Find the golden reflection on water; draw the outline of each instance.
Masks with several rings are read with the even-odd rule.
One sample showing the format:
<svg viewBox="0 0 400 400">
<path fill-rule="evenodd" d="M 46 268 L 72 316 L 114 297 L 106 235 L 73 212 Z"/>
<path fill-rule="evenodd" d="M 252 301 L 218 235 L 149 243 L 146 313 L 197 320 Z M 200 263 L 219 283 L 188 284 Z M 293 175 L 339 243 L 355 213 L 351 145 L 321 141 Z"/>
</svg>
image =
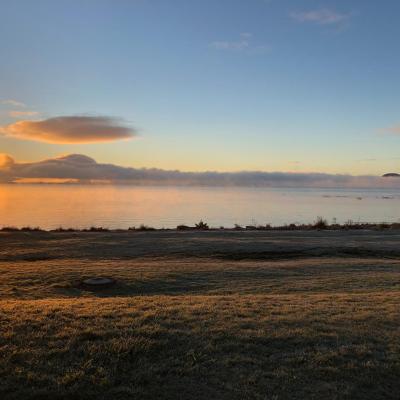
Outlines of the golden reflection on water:
<svg viewBox="0 0 400 400">
<path fill-rule="evenodd" d="M 156 227 L 175 227 L 179 224 L 193 224 L 201 219 L 216 227 L 222 226 L 231 227 L 236 223 L 241 225 L 260 224 L 308 223 L 314 221 L 319 214 L 330 220 L 336 217 L 338 222 L 344 222 L 348 220 L 374 222 L 397 222 L 400 217 L 400 191 L 383 192 L 375 190 L 364 191 L 309 189 L 224 188 L 160 187 L 146 187 L 102 185 L 10 184 L 0 186 L 0 226 L 39 226 L 46 229 L 56 228 L 61 226 L 80 228 L 95 226 L 114 228 L 126 228 L 143 224 Z"/>
</svg>

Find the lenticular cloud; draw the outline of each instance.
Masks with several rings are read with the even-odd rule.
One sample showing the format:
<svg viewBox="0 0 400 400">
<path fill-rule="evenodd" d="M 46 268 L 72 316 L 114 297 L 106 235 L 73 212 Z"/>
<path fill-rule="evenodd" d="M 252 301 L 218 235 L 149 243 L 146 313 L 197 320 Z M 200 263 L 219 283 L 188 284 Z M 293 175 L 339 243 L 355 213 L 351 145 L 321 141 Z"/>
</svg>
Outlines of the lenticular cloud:
<svg viewBox="0 0 400 400">
<path fill-rule="evenodd" d="M 104 142 L 109 142 L 118 140 L 129 139 L 136 135 L 136 131 L 131 127 L 124 125 L 119 119 L 103 116 L 64 116 L 35 121 L 29 120 L 22 120 L 5 126 L 1 128 L 1 132 L 5 135 L 19 139 L 59 144 L 78 144 Z"/>
</svg>

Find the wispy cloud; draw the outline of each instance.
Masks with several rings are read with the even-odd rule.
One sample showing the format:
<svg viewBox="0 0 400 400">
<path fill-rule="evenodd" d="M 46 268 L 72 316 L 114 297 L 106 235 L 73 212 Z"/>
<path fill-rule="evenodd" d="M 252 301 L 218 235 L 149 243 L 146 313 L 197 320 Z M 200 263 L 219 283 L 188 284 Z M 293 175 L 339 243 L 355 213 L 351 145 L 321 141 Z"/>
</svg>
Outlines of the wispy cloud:
<svg viewBox="0 0 400 400">
<path fill-rule="evenodd" d="M 397 126 L 394 126 L 387 128 L 381 130 L 382 133 L 390 133 L 396 135 L 400 135 L 400 125 L 395 125 Z"/>
<path fill-rule="evenodd" d="M 39 115 L 39 112 L 35 111 L 15 111 L 15 110 L 8 112 L 8 114 L 11 117 L 16 118 L 34 116 Z"/>
<path fill-rule="evenodd" d="M 136 131 L 131 127 L 125 125 L 119 120 L 111 117 L 103 116 L 63 116 L 38 121 L 24 120 L 0 127 L 0 132 L 7 136 L 19 139 L 59 144 L 76 144 L 104 142 L 108 142 L 125 139 L 129 139 L 136 135 Z"/>
<path fill-rule="evenodd" d="M 248 33 L 242 33 L 239 39 L 235 41 L 216 41 L 212 43 L 211 44 L 211 48 L 212 47 L 219 50 L 229 50 L 240 51 L 249 48 L 250 44 L 250 40 L 252 36 L 252 34 Z"/>
<path fill-rule="evenodd" d="M 293 12 L 289 15 L 295 20 L 302 23 L 313 23 L 319 25 L 337 25 L 346 21 L 350 18 L 351 15 L 337 12 L 330 9 L 323 8 L 325 9 L 304 11 L 300 12 Z"/>
<path fill-rule="evenodd" d="M 22 102 L 11 99 L 8 99 L 0 101 L 1 104 L 16 107 L 25 107 L 27 106 L 23 103 Z"/>
<path fill-rule="evenodd" d="M 215 41 L 210 44 L 211 47 L 218 50 L 233 51 L 239 52 L 242 51 L 246 51 L 252 53 L 264 53 L 270 50 L 270 46 L 266 45 L 260 45 L 254 44 L 253 37 L 252 33 L 245 32 L 240 34 L 239 38 L 237 40 L 229 41 L 224 40 L 219 41 Z"/>
</svg>

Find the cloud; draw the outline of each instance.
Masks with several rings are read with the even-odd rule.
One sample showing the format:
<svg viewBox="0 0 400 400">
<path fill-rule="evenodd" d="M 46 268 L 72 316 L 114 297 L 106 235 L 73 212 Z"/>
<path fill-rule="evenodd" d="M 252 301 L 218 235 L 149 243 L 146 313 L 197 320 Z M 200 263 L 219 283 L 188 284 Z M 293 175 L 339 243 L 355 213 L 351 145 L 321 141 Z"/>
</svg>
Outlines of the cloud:
<svg viewBox="0 0 400 400">
<path fill-rule="evenodd" d="M 14 161 L 12 157 L 7 154 L 1 153 L 0 154 L 0 169 L 9 169 L 14 163 Z"/>
<path fill-rule="evenodd" d="M 307 187 L 330 188 L 340 187 L 361 188 L 377 187 L 385 188 L 400 187 L 400 180 L 370 176 L 337 175 L 317 173 L 270 172 L 248 171 L 223 173 L 213 172 L 190 172 L 172 171 L 157 169 L 140 169 L 125 167 L 109 164 L 98 163 L 88 156 L 77 154 L 68 155 L 31 163 L 17 163 L 9 156 L 3 155 L 4 164 L 0 164 L 0 180 L 4 182 L 33 181 L 71 181 L 83 183 L 104 182 L 141 185 L 219 186 L 266 187 Z"/>
<path fill-rule="evenodd" d="M 351 14 L 343 14 L 333 11 L 329 9 L 321 9 L 319 10 L 313 10 L 302 12 L 294 12 L 290 14 L 292 18 L 299 22 L 306 23 L 312 23 L 320 25 L 333 25 L 341 23 L 349 19 Z"/>
<path fill-rule="evenodd" d="M 24 120 L 16 122 L 0 128 L 0 132 L 7 136 L 13 137 L 19 139 L 59 144 L 76 144 L 106 142 L 132 138 L 136 133 L 134 129 L 130 127 L 122 125 L 120 121 L 114 118 L 103 116 L 66 116 L 51 118 L 39 121 Z"/>
<path fill-rule="evenodd" d="M 396 135 L 400 135 L 400 125 L 395 126 L 391 127 L 381 130 L 384 132 L 389 133 Z"/>
<path fill-rule="evenodd" d="M 248 51 L 252 53 L 257 53 L 259 54 L 264 53 L 270 50 L 270 47 L 266 45 L 254 45 L 252 41 L 253 36 L 251 33 L 245 32 L 246 33 L 241 33 L 239 39 L 235 41 L 215 41 L 210 44 L 211 47 L 218 50 L 233 51 L 239 52 L 244 51 Z"/>
<path fill-rule="evenodd" d="M 35 116 L 39 114 L 39 112 L 35 111 L 13 111 L 15 110 L 8 112 L 8 115 L 11 117 L 15 118 L 24 117 Z"/>
<path fill-rule="evenodd" d="M 23 103 L 12 99 L 6 99 L 8 100 L 3 100 L 2 99 L 1 104 L 6 105 L 17 107 L 25 107 L 27 106 Z"/>
<path fill-rule="evenodd" d="M 242 33 L 237 41 L 216 41 L 212 43 L 211 44 L 211 48 L 212 47 L 219 50 L 229 50 L 240 51 L 245 49 L 249 47 L 250 45 L 249 39 L 253 36 L 249 33 Z"/>
</svg>

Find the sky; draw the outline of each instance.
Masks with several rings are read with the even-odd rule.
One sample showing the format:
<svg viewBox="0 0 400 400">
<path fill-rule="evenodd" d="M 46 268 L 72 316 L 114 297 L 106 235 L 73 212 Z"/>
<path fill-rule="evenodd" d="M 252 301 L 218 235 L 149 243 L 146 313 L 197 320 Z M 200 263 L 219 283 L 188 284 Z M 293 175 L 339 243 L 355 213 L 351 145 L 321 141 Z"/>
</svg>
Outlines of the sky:
<svg viewBox="0 0 400 400">
<path fill-rule="evenodd" d="M 177 0 L 2 0 L 0 4 L 0 152 L 5 166 L 10 158 L 20 163 L 32 163 L 69 154 L 84 154 L 100 163 L 137 168 L 154 168 L 185 171 L 248 171 L 375 175 L 400 171 L 400 77 L 398 71 L 400 56 L 398 49 L 400 1 L 394 0 L 377 1 L 373 0 Z"/>
</svg>

